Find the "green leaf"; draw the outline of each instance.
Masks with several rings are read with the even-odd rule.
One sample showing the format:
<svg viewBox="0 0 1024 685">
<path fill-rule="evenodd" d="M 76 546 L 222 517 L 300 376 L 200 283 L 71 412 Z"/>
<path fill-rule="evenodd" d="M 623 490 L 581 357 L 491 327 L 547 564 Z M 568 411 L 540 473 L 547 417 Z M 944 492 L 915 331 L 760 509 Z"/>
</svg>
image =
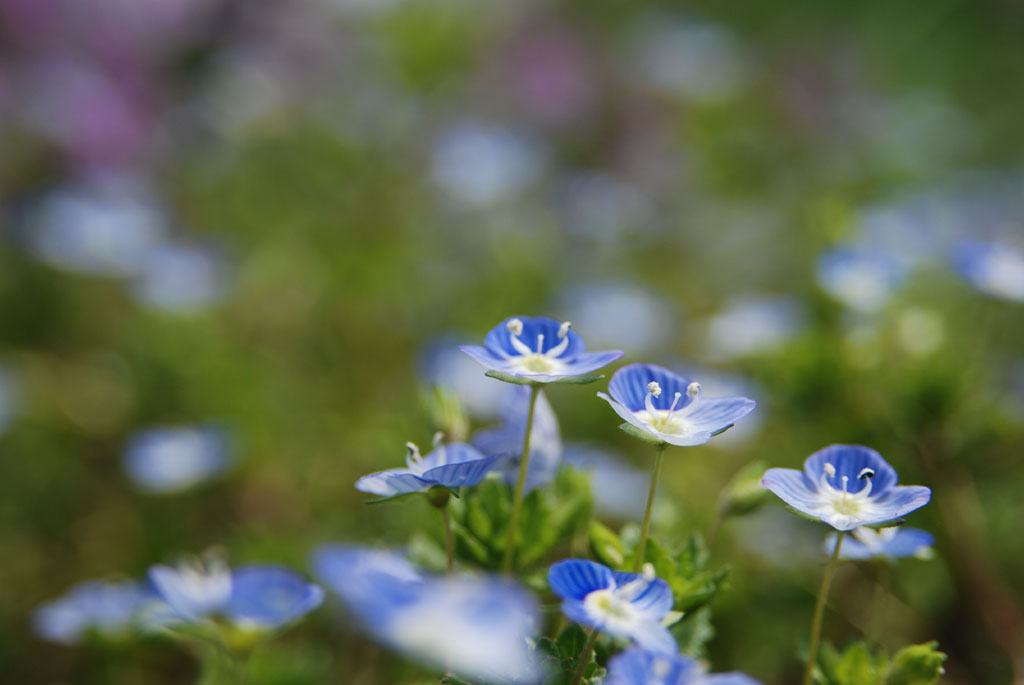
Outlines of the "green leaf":
<svg viewBox="0 0 1024 685">
<path fill-rule="evenodd" d="M 591 552 L 600 562 L 612 568 L 621 568 L 626 556 L 620 539 L 614 532 L 599 522 L 595 520 L 590 523 L 588 541 Z"/>
<path fill-rule="evenodd" d="M 572 376 L 558 379 L 554 381 L 551 381 L 551 384 L 589 384 L 604 378 L 604 374 L 598 373 L 589 373 L 576 376 Z"/>
<path fill-rule="evenodd" d="M 892 662 L 888 676 L 885 680 L 885 685 L 930 685 L 938 681 L 944 672 L 943 663 L 948 658 L 946 654 L 937 650 L 938 642 L 932 642 L 905 647 L 894 656 Z"/>
<path fill-rule="evenodd" d="M 880 685 L 881 678 L 875 663 L 866 645 L 862 642 L 855 642 L 846 649 L 835 665 L 833 672 L 837 685 Z"/>
<path fill-rule="evenodd" d="M 496 370 L 489 370 L 485 372 L 486 376 L 508 383 L 519 385 L 533 385 L 534 381 L 530 379 L 516 376 Z"/>
<path fill-rule="evenodd" d="M 619 429 L 631 436 L 648 444 L 655 445 L 662 445 L 666 443 L 652 434 L 629 423 L 621 423 Z"/>
<path fill-rule="evenodd" d="M 713 638 L 715 633 L 711 620 L 711 611 L 709 607 L 704 607 L 687 615 L 680 621 L 671 626 L 671 631 L 676 640 L 682 654 L 695 659 L 703 659 L 706 655 L 706 646 Z"/>
<path fill-rule="evenodd" d="M 588 639 L 587 635 L 583 629 L 578 625 L 573 623 L 562 631 L 558 636 L 556 641 L 560 657 L 567 658 L 578 659 Z"/>
</svg>

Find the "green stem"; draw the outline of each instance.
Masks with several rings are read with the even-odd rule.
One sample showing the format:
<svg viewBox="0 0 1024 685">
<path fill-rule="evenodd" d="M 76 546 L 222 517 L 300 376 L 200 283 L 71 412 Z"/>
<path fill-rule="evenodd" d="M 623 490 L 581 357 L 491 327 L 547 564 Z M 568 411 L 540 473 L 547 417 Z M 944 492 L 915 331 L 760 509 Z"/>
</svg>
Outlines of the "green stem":
<svg viewBox="0 0 1024 685">
<path fill-rule="evenodd" d="M 521 461 L 519 467 L 517 483 L 514 491 L 513 506 L 509 524 L 505 554 L 503 562 L 503 569 L 506 573 L 512 571 L 514 550 L 518 529 L 519 519 L 527 471 L 530 448 L 530 442 L 535 405 L 540 387 L 536 384 L 531 384 L 531 389 Z"/>
<path fill-rule="evenodd" d="M 831 582 L 837 563 L 845 532 L 840 531 L 837 536 L 835 547 L 821 585 L 818 596 L 811 629 L 811 638 L 809 648 L 807 665 L 802 685 L 813 685 L 813 675 L 818 647 L 826 600 Z"/>
<path fill-rule="evenodd" d="M 451 576 L 454 570 L 454 540 L 451 522 L 447 504 L 440 509 L 444 526 L 446 546 L 447 564 L 447 573 Z"/>
<path fill-rule="evenodd" d="M 598 631 L 593 629 L 581 653 L 578 665 L 570 685 L 578 685 L 581 681 L 586 668 L 589 664 L 595 643 L 598 636 Z"/>
<path fill-rule="evenodd" d="M 666 447 L 666 443 L 661 443 L 657 449 L 655 463 L 641 531 L 641 536 L 636 550 L 634 566 L 634 573 L 640 573 L 643 563 L 646 543 L 648 536 L 651 515 L 664 454 Z"/>
<path fill-rule="evenodd" d="M 879 638 L 883 621 L 884 610 L 886 605 L 886 597 L 889 593 L 890 578 L 888 560 L 883 560 L 876 562 L 876 574 L 874 596 L 872 600 L 872 614 L 869 625 L 868 642 L 875 646 L 881 646 Z"/>
</svg>

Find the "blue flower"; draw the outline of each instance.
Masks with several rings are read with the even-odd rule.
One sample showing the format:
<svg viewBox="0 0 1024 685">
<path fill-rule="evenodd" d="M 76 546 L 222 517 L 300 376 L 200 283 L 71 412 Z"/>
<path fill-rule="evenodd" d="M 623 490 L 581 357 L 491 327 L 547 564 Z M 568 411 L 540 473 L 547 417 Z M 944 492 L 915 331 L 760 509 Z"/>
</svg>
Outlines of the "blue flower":
<svg viewBox="0 0 1024 685">
<path fill-rule="evenodd" d="M 415 443 L 407 443 L 407 468 L 395 468 L 362 476 L 354 486 L 361 491 L 385 497 L 392 497 L 398 495 L 425 492 L 436 486 L 454 488 L 474 486 L 484 479 L 495 463 L 496 458 L 486 457 L 474 448 L 463 443 L 439 444 L 426 457 L 422 457 Z"/>
<path fill-rule="evenodd" d="M 495 469 L 503 474 L 504 481 L 511 485 L 516 483 L 524 440 L 531 391 L 528 387 L 511 385 L 508 389 L 501 411 L 503 422 L 500 426 L 479 431 L 472 438 L 473 444 L 485 454 L 496 459 Z M 530 454 L 524 488 L 525 494 L 551 480 L 556 473 L 562 454 L 562 444 L 557 417 L 543 392 L 539 391 L 535 405 L 530 444 Z"/>
<path fill-rule="evenodd" d="M 840 551 L 840 558 L 850 560 L 863 560 L 879 557 L 894 559 L 907 557 L 928 558 L 931 554 L 931 548 L 935 538 L 928 532 L 914 528 L 896 527 L 877 529 L 866 527 L 861 527 L 853 530 L 843 542 Z M 826 553 L 830 555 L 834 552 L 837 534 L 830 534 L 826 537 L 825 546 Z"/>
<path fill-rule="evenodd" d="M 649 564 L 645 566 L 643 574 L 616 572 L 598 563 L 581 559 L 567 559 L 554 564 L 549 568 L 548 581 L 550 590 L 563 599 L 562 612 L 575 622 L 598 629 L 611 635 L 629 638 L 644 648 L 663 653 L 677 653 L 675 641 L 668 629 L 661 622 L 672 609 L 673 601 L 671 590 L 666 582 L 654 576 L 653 567 Z"/>
<path fill-rule="evenodd" d="M 130 479 L 142 490 L 150 493 L 169 494 L 184 491 L 218 476 L 228 468 L 233 460 L 225 431 L 214 427 L 160 427 L 146 430 L 137 434 L 130 439 L 123 456 L 123 466 Z"/>
<path fill-rule="evenodd" d="M 782 296 L 754 295 L 744 295 L 726 302 L 721 311 L 708 320 L 705 355 L 711 360 L 725 360 L 774 351 L 793 337 L 804 325 L 806 314 L 800 303 L 794 299 Z"/>
<path fill-rule="evenodd" d="M 609 384 L 609 394 L 597 393 L 628 423 L 649 433 L 663 442 L 679 446 L 692 446 L 706 443 L 716 434 L 726 429 L 753 410 L 756 404 L 753 400 L 740 397 L 703 399 L 700 393 L 700 384 L 656 365 L 636 363 L 623 367 L 614 374 Z"/>
<path fill-rule="evenodd" d="M 423 380 L 428 384 L 439 387 L 455 395 L 461 402 L 462 408 L 471 415 L 482 420 L 491 420 L 498 415 L 507 385 L 497 380 L 481 374 L 479 365 L 472 359 L 460 351 L 454 339 L 448 335 L 434 340 L 425 348 L 421 356 L 420 366 Z"/>
<path fill-rule="evenodd" d="M 223 256 L 216 247 L 196 242 L 174 242 L 167 241 L 159 244 L 147 251 L 139 266 L 139 271 L 131 284 L 131 292 L 140 303 L 150 308 L 167 312 L 182 313 L 196 311 L 215 303 L 222 297 L 226 289 Z"/>
<path fill-rule="evenodd" d="M 323 591 L 319 586 L 309 583 L 299 575 L 282 567 L 266 565 L 251 565 L 241 567 L 232 572 L 224 561 L 216 557 L 208 557 L 204 562 L 184 562 L 175 568 L 159 565 L 152 567 L 148 576 L 157 593 L 170 609 L 168 616 L 175 622 L 202 624 L 206 619 L 216 616 L 227 620 L 239 629 L 254 631 L 270 631 L 284 626 L 317 608 L 323 601 Z"/>
<path fill-rule="evenodd" d="M 128 634 L 137 627 L 137 620 L 143 607 L 154 600 L 154 596 L 135 580 L 119 581 L 86 581 L 73 586 L 64 596 L 46 603 L 35 610 L 32 619 L 33 628 L 37 635 L 47 640 L 68 645 L 78 643 L 86 633 L 93 632 L 110 637 L 120 637 Z"/>
<path fill-rule="evenodd" d="M 670 341 L 676 325 L 673 307 L 665 300 L 641 287 L 629 282 L 601 282 L 571 289 L 561 298 L 570 317 L 582 330 L 586 330 L 588 339 L 594 345 L 618 347 L 630 350 L 632 354 L 643 354 L 664 348 Z"/>
<path fill-rule="evenodd" d="M 529 649 L 528 642 L 539 626 L 538 608 L 532 595 L 507 579 L 488 577 L 436 577 L 422 574 L 397 554 L 342 545 L 328 545 L 317 550 L 313 559 L 314 572 L 335 592 L 374 638 L 411 658 L 471 679 L 535 683 L 542 679 L 539 658 Z"/>
<path fill-rule="evenodd" d="M 1002 244 L 973 241 L 965 241 L 957 246 L 952 256 L 954 266 L 964 279 L 980 292 L 999 298 L 1012 301 L 1024 302 L 1024 253 Z"/>
<path fill-rule="evenodd" d="M 906 270 L 902 264 L 884 252 L 872 250 L 862 247 L 844 247 L 828 251 L 819 259 L 817 271 L 818 282 L 825 291 L 844 304 L 856 310 L 870 312 L 878 309 L 886 303 L 893 292 L 905 278 Z"/>
<path fill-rule="evenodd" d="M 875 450 L 863 446 L 837 444 L 825 448 L 807 457 L 802 472 L 794 469 L 776 468 L 769 469 L 762 479 L 762 484 L 792 507 L 812 517 L 818 518 L 839 531 L 850 531 L 861 526 L 869 526 L 895 520 L 927 504 L 931 496 L 930 488 L 920 486 L 897 486 L 897 473 Z"/>
<path fill-rule="evenodd" d="M 546 317 L 512 317 L 504 321 L 489 332 L 485 339 L 485 347 L 466 345 L 459 347 L 485 367 L 497 371 L 539 383 L 546 383 L 593 372 L 615 361 L 624 354 L 620 351 L 586 352 L 583 340 L 572 330 L 568 322 L 561 323 Z"/>
<path fill-rule="evenodd" d="M 706 675 L 701 665 L 696 661 L 687 657 L 657 653 L 634 647 L 617 654 L 609 661 L 606 685 L 758 685 L 758 682 L 742 673 L 731 673 Z"/>
</svg>

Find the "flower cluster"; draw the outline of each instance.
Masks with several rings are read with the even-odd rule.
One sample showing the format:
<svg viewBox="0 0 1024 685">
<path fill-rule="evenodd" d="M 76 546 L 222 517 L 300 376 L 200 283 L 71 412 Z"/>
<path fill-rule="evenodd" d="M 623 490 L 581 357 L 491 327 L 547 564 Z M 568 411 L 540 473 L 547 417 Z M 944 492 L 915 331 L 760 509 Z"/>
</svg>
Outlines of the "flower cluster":
<svg viewBox="0 0 1024 685">
<path fill-rule="evenodd" d="M 635 483 L 637 474 L 600 450 L 575 448 L 564 461 L 561 429 L 542 385 L 593 382 L 602 377 L 594 372 L 623 355 L 617 351 L 589 353 L 569 324 L 541 317 L 512 317 L 489 332 L 484 347 L 462 346 L 464 352 L 489 369 L 486 375 L 508 384 L 498 425 L 478 430 L 467 442 L 449 441 L 439 432 L 426 456 L 415 443 L 407 442 L 405 465 L 367 474 L 354 487 L 383 501 L 420 495 L 439 512 L 444 532 L 444 565 L 427 542 L 414 553 L 341 544 L 320 545 L 311 556 L 313 575 L 340 600 L 345 612 L 373 641 L 461 682 L 536 685 L 553 681 L 581 685 L 757 685 L 742 673 L 708 674 L 705 664 L 681 654 L 677 636 L 687 634 L 693 614 L 719 590 L 723 574 L 705 569 L 706 555 L 695 540 L 676 550 L 650 539 L 651 515 L 666 449 L 704 445 L 749 414 L 757 405 L 746 397 L 704 397 L 699 381 L 653 364 L 633 363 L 616 370 L 601 398 L 625 421 L 619 428 L 655 448 L 656 456 L 640 527 L 624 528 L 621 535 L 588 521 L 591 549 L 600 560 L 567 557 L 550 564 L 542 576 L 536 564 L 569 546 L 589 517 L 589 496 L 563 510 L 557 496 L 574 466 L 610 472 L 602 489 L 627 489 L 637 502 L 616 502 L 615 510 L 639 516 L 645 483 Z M 277 565 L 247 565 L 231 569 L 221 555 L 212 552 L 202 558 L 151 567 L 146 581 L 90 581 L 37 609 L 35 629 L 44 638 L 70 645 L 91 634 L 122 640 L 136 631 L 156 632 L 215 646 L 241 663 L 256 645 L 321 606 L 325 591 L 293 571 Z M 929 488 L 897 485 L 896 471 L 873 449 L 855 445 L 830 445 L 807 458 L 803 470 L 771 468 L 761 478 L 762 485 L 803 515 L 823 521 L 837 531 L 824 542 L 831 560 L 816 614 L 819 619 L 836 560 L 925 556 L 933 541 L 927 532 L 896 527 L 904 516 L 929 502 Z M 211 429 L 174 428 L 149 431 L 131 441 L 124 464 L 141 487 L 152 492 L 175 492 L 223 470 L 228 462 L 222 433 Z M 764 467 L 749 465 L 753 484 L 731 483 L 720 499 L 722 515 L 758 506 L 766 491 L 755 484 Z M 552 638 L 544 636 L 539 601 L 532 590 L 555 594 L 571 626 Z M 812 672 L 819 635 L 813 628 L 808 675 Z"/>
</svg>

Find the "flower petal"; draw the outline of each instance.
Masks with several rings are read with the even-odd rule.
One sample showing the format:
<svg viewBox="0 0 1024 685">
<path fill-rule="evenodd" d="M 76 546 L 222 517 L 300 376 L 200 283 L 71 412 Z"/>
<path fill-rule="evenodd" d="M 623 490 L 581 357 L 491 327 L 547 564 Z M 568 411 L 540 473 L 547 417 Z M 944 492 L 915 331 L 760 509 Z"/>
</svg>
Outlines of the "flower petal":
<svg viewBox="0 0 1024 685">
<path fill-rule="evenodd" d="M 659 578 L 655 578 L 645 587 L 642 592 L 629 600 L 635 609 L 652 620 L 660 621 L 672 608 L 674 602 L 671 589 L 665 581 Z M 643 575 L 624 572 L 615 572 L 613 576 L 616 586 L 620 588 L 628 583 L 642 579 Z"/>
<path fill-rule="evenodd" d="M 761 685 L 760 682 L 742 673 L 736 672 L 708 675 L 693 682 L 693 685 Z"/>
<path fill-rule="evenodd" d="M 820 498 L 816 484 L 810 480 L 805 473 L 795 469 L 779 468 L 772 468 L 767 470 L 762 479 L 762 485 L 780 498 L 789 505 L 806 514 L 817 517 L 819 512 Z"/>
<path fill-rule="evenodd" d="M 641 647 L 655 652 L 674 655 L 678 653 L 678 648 L 675 640 L 668 628 L 663 625 L 658 621 L 638 621 L 631 627 L 629 636 Z"/>
<path fill-rule="evenodd" d="M 320 587 L 307 581 L 300 575 L 282 567 L 257 565 L 251 565 L 235 570 L 232 575 L 232 593 L 225 612 L 237 623 L 245 627 L 249 626 L 267 629 L 274 628 L 290 622 L 317 608 L 322 602 L 324 594 Z"/>
<path fill-rule="evenodd" d="M 544 336 L 541 352 L 545 352 L 559 345 L 563 340 L 557 335 L 563 323 L 547 317 L 510 317 L 489 331 L 485 339 L 485 346 L 494 355 L 520 356 L 519 352 L 512 343 L 512 336 L 507 323 L 513 319 L 518 319 L 522 325 L 522 332 L 517 338 L 532 351 L 536 351 L 539 334 Z M 574 357 L 584 352 L 585 346 L 581 337 L 570 328 L 567 333 L 568 345 L 559 357 L 567 359 Z"/>
<path fill-rule="evenodd" d="M 729 397 L 727 398 L 718 398 L 700 399 L 696 407 L 685 419 L 695 432 L 703 432 L 714 433 L 731 425 L 751 412 L 756 406 L 756 401 L 741 397 Z"/>
<path fill-rule="evenodd" d="M 593 591 L 610 587 L 614 583 L 612 571 L 607 567 L 592 561 L 580 559 L 568 559 L 556 563 L 551 566 L 548 573 L 548 583 L 552 592 L 563 599 L 581 600 L 588 594 Z"/>
<path fill-rule="evenodd" d="M 923 486 L 899 486 L 891 488 L 884 496 L 877 499 L 871 498 L 874 506 L 871 517 L 866 517 L 862 525 L 872 525 L 900 518 L 926 505 L 931 500 L 931 490 Z"/>
<path fill-rule="evenodd" d="M 881 495 L 897 483 L 897 475 L 895 471 L 878 452 L 865 446 L 845 444 L 835 444 L 824 448 L 809 456 L 804 465 L 804 472 L 812 482 L 818 483 L 825 470 L 825 464 L 830 462 L 836 471 L 835 477 L 828 480 L 835 487 L 841 487 L 842 477 L 847 476 L 847 488 L 850 493 L 855 494 L 865 487 L 868 479 L 859 477 L 864 468 L 873 469 L 871 496 L 875 497 Z"/>
<path fill-rule="evenodd" d="M 362 476 L 355 484 L 355 488 L 360 491 L 385 497 L 408 493 L 424 492 L 432 487 L 434 483 L 411 473 L 408 469 L 395 468 Z"/>
<path fill-rule="evenodd" d="M 677 655 L 669 655 L 650 651 L 637 647 L 630 647 L 609 660 L 607 685 L 643 685 L 654 682 L 666 683 L 675 685 L 692 683 L 701 676 L 702 670 L 699 663 L 692 659 Z"/>
<path fill-rule="evenodd" d="M 506 359 L 496 355 L 489 350 L 479 346 L 469 345 L 462 345 L 458 348 L 464 352 L 486 368 L 503 371 L 507 371 L 508 367 Z"/>
<path fill-rule="evenodd" d="M 617 360 L 623 356 L 624 352 L 616 350 L 607 350 L 609 351 L 590 352 L 586 352 L 579 355 L 566 361 L 566 372 L 563 376 L 578 376 L 595 371 Z"/>
<path fill-rule="evenodd" d="M 650 425 L 640 420 L 633 411 L 631 411 L 624 405 L 603 392 L 598 392 L 596 396 L 608 402 L 615 412 L 628 423 L 640 429 L 658 436 L 657 431 L 653 430 Z"/>
<path fill-rule="evenodd" d="M 609 394 L 631 411 L 645 410 L 645 399 L 649 391 L 647 386 L 651 382 L 657 382 L 661 389 L 660 395 L 652 400 L 654 408 L 666 410 L 672 405 L 676 391 L 681 394 L 680 399 L 676 404 L 676 409 L 683 409 L 694 399 L 686 393 L 691 380 L 674 373 L 662 367 L 650 364 L 634 363 L 623 367 L 616 371 L 609 383 Z"/>
<path fill-rule="evenodd" d="M 449 488 L 470 487 L 479 484 L 493 467 L 498 458 L 485 458 L 464 462 L 447 464 L 430 469 L 423 473 L 422 479 Z"/>
</svg>

